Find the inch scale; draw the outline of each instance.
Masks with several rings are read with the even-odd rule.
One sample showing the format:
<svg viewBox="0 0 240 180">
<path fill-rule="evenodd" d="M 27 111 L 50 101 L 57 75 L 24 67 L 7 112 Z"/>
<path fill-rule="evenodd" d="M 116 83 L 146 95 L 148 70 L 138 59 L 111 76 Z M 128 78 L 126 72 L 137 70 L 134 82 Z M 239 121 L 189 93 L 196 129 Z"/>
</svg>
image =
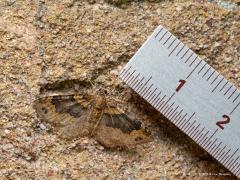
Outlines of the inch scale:
<svg viewBox="0 0 240 180">
<path fill-rule="evenodd" d="M 213 68 L 209 65 L 167 30 L 163 27 L 159 26 L 148 39 L 132 58 L 120 73 L 120 78 L 168 119 L 197 143 L 235 175 L 240 177 L 240 91 Z"/>
</svg>

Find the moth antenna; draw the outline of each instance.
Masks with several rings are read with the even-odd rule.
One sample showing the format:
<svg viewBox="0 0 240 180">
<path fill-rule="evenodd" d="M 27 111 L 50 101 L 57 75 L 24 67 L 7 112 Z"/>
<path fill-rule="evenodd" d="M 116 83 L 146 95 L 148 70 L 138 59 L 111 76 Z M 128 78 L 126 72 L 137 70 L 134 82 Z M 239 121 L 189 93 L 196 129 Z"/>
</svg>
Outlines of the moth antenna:
<svg viewBox="0 0 240 180">
<path fill-rule="evenodd" d="M 91 80 L 88 80 L 92 87 L 93 88 L 97 87 L 93 84 Z"/>
</svg>

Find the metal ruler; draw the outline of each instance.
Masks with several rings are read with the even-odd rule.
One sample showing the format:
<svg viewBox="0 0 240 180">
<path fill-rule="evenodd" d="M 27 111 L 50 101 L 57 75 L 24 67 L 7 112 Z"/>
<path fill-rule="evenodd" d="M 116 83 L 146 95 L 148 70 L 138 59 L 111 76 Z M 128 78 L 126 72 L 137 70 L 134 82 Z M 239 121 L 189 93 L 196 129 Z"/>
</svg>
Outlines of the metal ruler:
<svg viewBox="0 0 240 180">
<path fill-rule="evenodd" d="M 143 45 L 132 58 L 120 73 L 120 78 L 141 96 L 179 128 L 234 174 L 240 178 L 240 91 L 232 84 L 221 75 L 167 30 L 163 27 L 159 26 Z"/>
</svg>

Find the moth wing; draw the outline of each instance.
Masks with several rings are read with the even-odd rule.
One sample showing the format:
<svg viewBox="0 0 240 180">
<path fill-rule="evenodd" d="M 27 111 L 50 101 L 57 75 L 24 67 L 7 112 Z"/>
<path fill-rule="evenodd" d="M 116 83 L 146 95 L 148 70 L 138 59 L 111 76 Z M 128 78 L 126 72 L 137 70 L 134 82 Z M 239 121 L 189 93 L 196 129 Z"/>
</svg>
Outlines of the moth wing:
<svg viewBox="0 0 240 180">
<path fill-rule="evenodd" d="M 141 122 L 136 120 L 132 119 L 124 113 L 124 112 L 117 108 L 107 108 L 107 109 L 103 111 L 102 117 L 100 121 L 99 125 L 96 131 L 95 136 L 96 140 L 106 147 L 111 148 L 119 147 L 126 148 L 132 147 L 138 144 L 142 144 L 151 141 L 150 135 L 144 131 L 142 127 L 141 126 Z"/>
<path fill-rule="evenodd" d="M 46 122 L 56 127 L 59 131 L 62 137 L 75 137 L 79 135 L 86 135 L 87 123 L 87 119 L 89 115 L 90 111 L 89 110 L 89 102 L 88 102 L 81 97 L 80 96 L 72 95 L 58 95 L 54 96 L 50 96 L 44 97 L 37 99 L 34 103 L 34 107 L 36 111 L 38 118 L 45 122 Z"/>
</svg>

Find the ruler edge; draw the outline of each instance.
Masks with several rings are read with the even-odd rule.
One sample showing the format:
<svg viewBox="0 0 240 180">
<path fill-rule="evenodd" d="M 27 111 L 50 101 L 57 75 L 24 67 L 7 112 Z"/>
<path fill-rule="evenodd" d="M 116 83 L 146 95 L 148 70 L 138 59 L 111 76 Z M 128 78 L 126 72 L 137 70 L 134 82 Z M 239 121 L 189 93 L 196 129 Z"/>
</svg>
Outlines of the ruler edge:
<svg viewBox="0 0 240 180">
<path fill-rule="evenodd" d="M 168 29 L 161 25 L 159 25 L 147 38 L 141 46 L 134 54 L 128 62 L 122 69 L 120 72 L 118 77 L 134 91 L 141 97 L 148 102 L 153 108 L 159 112 L 167 119 L 176 127 L 183 133 L 186 135 L 197 144 L 201 148 L 205 151 L 219 163 L 236 177 L 240 178 L 240 172 L 236 171 L 238 168 L 232 169 L 236 172 L 234 172 L 228 168 L 225 164 L 221 163 L 220 160 L 215 157 L 203 147 L 179 127 L 177 125 L 164 115 L 150 103 L 148 101 L 148 100 L 143 97 L 130 86 L 122 79 L 121 74 L 126 67 L 128 67 L 131 62 L 134 61 L 134 58 L 139 51 L 141 51 L 148 42 L 149 41 L 154 37 L 154 34 L 157 37 L 156 33 L 162 28 L 163 29 L 167 32 L 169 32 L 172 36 L 174 38 L 182 44 L 191 51 L 201 60 L 204 62 L 210 67 L 219 75 L 223 77 L 231 86 L 235 87 L 238 94 L 240 94 L 240 92 L 239 87 L 234 84 L 231 80 L 229 80 L 224 76 L 217 70 L 214 67 L 204 60 L 208 58 L 203 59 L 196 53 L 187 45 L 186 45 L 178 38 L 173 34 Z M 230 165 L 229 163 L 228 166 Z M 239 164 L 240 166 L 240 163 Z"/>
</svg>

